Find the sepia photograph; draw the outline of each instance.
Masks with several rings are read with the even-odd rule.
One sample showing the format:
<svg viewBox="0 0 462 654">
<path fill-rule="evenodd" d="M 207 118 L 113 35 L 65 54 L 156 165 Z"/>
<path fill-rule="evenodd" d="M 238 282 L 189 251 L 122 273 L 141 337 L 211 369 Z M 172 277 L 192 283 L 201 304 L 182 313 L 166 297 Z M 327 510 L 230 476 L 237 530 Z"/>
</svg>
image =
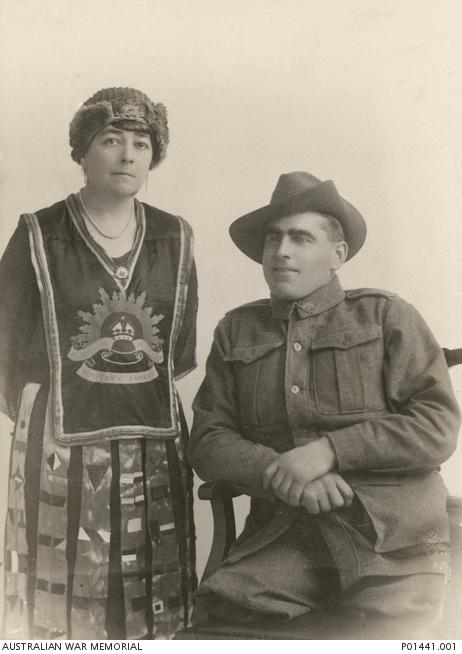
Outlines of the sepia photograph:
<svg viewBox="0 0 462 654">
<path fill-rule="evenodd" d="M 0 542 L 0 641 L 269 640 L 317 641 L 456 640 L 462 637 L 462 445 L 458 445 L 462 391 L 462 8 L 460 0 L 121 0 L 0 0 Z"/>
</svg>

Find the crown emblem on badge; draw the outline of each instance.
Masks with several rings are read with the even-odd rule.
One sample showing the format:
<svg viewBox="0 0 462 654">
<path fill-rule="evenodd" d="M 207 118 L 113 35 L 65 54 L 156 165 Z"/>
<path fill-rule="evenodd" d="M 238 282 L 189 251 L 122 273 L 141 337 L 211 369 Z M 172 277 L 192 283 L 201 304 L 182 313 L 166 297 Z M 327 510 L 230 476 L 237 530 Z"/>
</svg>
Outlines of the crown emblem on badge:
<svg viewBox="0 0 462 654">
<path fill-rule="evenodd" d="M 135 329 L 134 327 L 125 316 L 122 316 L 120 320 L 113 325 L 111 331 L 114 341 L 118 341 L 123 340 L 133 341 L 135 337 Z"/>
</svg>

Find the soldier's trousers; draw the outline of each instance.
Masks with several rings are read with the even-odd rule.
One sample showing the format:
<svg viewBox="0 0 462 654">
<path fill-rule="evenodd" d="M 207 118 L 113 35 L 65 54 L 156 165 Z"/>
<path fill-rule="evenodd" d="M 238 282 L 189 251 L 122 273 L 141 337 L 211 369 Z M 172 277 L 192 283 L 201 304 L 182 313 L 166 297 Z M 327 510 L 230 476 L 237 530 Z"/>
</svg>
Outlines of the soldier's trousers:
<svg viewBox="0 0 462 654">
<path fill-rule="evenodd" d="M 196 601 L 210 614 L 220 619 L 233 622 L 248 622 L 268 618 L 286 621 L 314 610 L 336 609 L 342 613 L 353 616 L 374 616 L 421 618 L 435 619 L 441 606 L 445 587 L 444 574 L 419 574 L 395 576 L 365 576 L 346 590 L 341 588 L 338 572 L 327 548 L 322 546 L 308 555 L 291 532 L 286 532 L 275 541 L 257 552 L 232 563 L 225 564 L 200 585 L 196 593 Z"/>
</svg>

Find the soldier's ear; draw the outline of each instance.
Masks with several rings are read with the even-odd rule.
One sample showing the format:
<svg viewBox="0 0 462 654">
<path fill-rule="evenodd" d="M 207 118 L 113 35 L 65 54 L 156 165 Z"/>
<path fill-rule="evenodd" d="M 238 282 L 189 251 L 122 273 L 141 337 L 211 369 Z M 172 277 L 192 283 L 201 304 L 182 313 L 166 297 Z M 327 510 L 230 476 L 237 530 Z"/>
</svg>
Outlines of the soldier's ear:
<svg viewBox="0 0 462 654">
<path fill-rule="evenodd" d="M 342 266 L 345 261 L 348 254 L 348 244 L 344 241 L 340 241 L 335 244 L 332 253 L 332 270 L 338 270 Z"/>
</svg>

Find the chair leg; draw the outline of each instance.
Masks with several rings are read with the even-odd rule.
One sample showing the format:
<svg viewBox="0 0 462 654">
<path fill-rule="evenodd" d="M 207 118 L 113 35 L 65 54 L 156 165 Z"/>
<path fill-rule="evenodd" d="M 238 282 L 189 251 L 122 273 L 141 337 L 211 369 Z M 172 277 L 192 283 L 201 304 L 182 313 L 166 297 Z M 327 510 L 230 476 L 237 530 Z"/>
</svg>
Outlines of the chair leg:
<svg viewBox="0 0 462 654">
<path fill-rule="evenodd" d="M 211 504 L 213 516 L 214 526 L 213 540 L 210 554 L 203 575 L 203 579 L 207 578 L 218 568 L 220 564 L 227 555 L 230 547 L 236 537 L 236 531 L 233 504 L 232 498 L 221 497 L 211 499 Z"/>
</svg>

